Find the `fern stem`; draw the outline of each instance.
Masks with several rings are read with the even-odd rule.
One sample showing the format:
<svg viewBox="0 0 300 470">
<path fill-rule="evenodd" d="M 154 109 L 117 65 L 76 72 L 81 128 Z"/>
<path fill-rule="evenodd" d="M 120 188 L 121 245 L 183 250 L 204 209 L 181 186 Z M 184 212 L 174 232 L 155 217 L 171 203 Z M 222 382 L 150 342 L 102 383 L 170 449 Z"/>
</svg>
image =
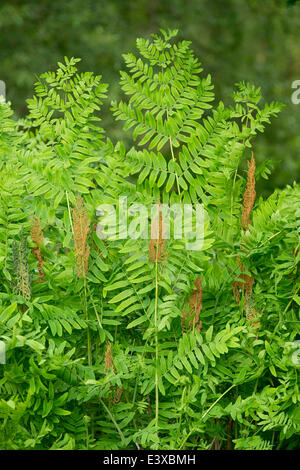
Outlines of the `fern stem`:
<svg viewBox="0 0 300 470">
<path fill-rule="evenodd" d="M 154 320 L 155 324 L 155 428 L 157 435 L 158 433 L 159 408 L 159 399 L 158 376 L 158 362 L 159 358 L 158 347 L 158 245 L 157 243 L 156 250 L 155 273 L 155 316 Z"/>
<path fill-rule="evenodd" d="M 182 420 L 183 408 L 184 399 L 186 390 L 186 385 L 183 390 L 182 396 L 181 399 L 181 409 L 179 421 L 178 425 L 177 436 L 176 440 L 180 439 L 179 438 L 181 427 Z"/>
<path fill-rule="evenodd" d="M 91 300 L 96 317 L 100 328 L 102 329 L 100 330 L 103 330 L 103 326 L 96 307 L 95 304 L 92 293 L 88 285 L 87 284 L 87 289 L 89 293 L 89 296 Z"/>
<path fill-rule="evenodd" d="M 87 338 L 88 358 L 88 365 L 90 366 L 92 365 L 92 361 L 91 344 L 90 329 L 88 324 L 89 316 L 88 318 L 87 299 L 87 283 L 85 275 L 84 277 L 84 306 L 85 316 L 87 323 Z"/>
<path fill-rule="evenodd" d="M 102 399 L 100 397 L 100 402 L 105 410 L 109 416 L 114 425 L 120 436 L 121 440 L 124 440 L 125 438 L 113 415 Z"/>
<path fill-rule="evenodd" d="M 201 417 L 201 420 L 203 420 L 215 405 L 229 392 L 232 388 L 236 386 L 236 384 L 233 384 L 219 397 L 218 398 L 208 409 Z M 192 428 L 191 430 L 183 440 L 180 446 L 179 445 L 179 450 L 183 447 L 185 443 L 191 435 L 192 434 L 196 431 L 197 431 L 197 428 Z"/>
<path fill-rule="evenodd" d="M 234 192 L 236 181 L 238 168 L 236 168 L 234 176 L 233 184 L 232 189 L 231 196 L 231 200 L 230 217 L 230 226 L 232 223 L 233 212 L 234 198 Z"/>
<path fill-rule="evenodd" d="M 175 163 L 176 161 L 176 159 L 174 153 L 171 137 L 170 136 L 169 141 L 170 147 L 172 159 Z M 180 195 L 181 192 L 180 189 L 179 183 L 178 176 L 177 172 L 175 172 L 175 176 L 177 185 L 178 194 Z M 167 119 L 169 119 L 168 108 L 167 111 Z"/>
<path fill-rule="evenodd" d="M 84 306 L 85 316 L 87 323 L 87 339 L 88 359 L 88 364 L 91 368 L 92 364 L 92 357 L 91 344 L 90 329 L 88 323 L 89 318 L 88 318 L 87 297 L 87 282 L 85 274 L 83 278 L 84 282 Z M 94 428 L 94 415 L 92 411 L 91 412 L 91 435 L 93 440 L 94 438 L 95 431 Z M 91 408 L 91 404 L 89 404 L 89 408 Z"/>
<path fill-rule="evenodd" d="M 72 231 L 74 237 L 74 232 L 72 220 L 70 207 L 68 193 L 66 190 L 66 196 L 68 211 L 69 216 L 70 224 Z"/>
</svg>

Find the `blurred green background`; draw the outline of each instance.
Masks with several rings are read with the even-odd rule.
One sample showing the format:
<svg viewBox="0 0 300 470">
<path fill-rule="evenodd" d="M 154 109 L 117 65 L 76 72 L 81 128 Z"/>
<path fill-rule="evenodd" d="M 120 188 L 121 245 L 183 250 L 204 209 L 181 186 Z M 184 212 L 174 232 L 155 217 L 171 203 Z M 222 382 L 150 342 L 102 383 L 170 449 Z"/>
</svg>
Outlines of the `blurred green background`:
<svg viewBox="0 0 300 470">
<path fill-rule="evenodd" d="M 55 70 L 56 62 L 66 56 L 81 57 L 80 71 L 92 71 L 103 76 L 103 80 L 110 84 L 109 99 L 103 111 L 103 126 L 113 140 L 124 136 L 119 124 L 113 124 L 109 108 L 110 99 L 119 99 L 119 69 L 124 68 L 122 53 L 135 50 L 135 38 L 158 32 L 160 28 L 178 28 L 180 39 L 191 40 L 195 51 L 203 64 L 204 72 L 212 74 L 217 98 L 229 103 L 233 85 L 240 80 L 250 81 L 261 87 L 266 101 L 276 100 L 286 104 L 278 119 L 256 141 L 254 149 L 256 160 L 272 159 L 277 161 L 270 181 L 260 182 L 260 189 L 267 194 L 275 187 L 282 187 L 299 179 L 300 161 L 300 106 L 291 102 L 292 89 L 291 85 L 294 80 L 300 80 L 300 2 L 296 0 L 77 0 L 0 0 L 0 78 L 6 82 L 7 96 L 18 116 L 22 116 L 26 110 L 25 100 L 31 96 L 36 76 L 45 71 Z"/>
</svg>

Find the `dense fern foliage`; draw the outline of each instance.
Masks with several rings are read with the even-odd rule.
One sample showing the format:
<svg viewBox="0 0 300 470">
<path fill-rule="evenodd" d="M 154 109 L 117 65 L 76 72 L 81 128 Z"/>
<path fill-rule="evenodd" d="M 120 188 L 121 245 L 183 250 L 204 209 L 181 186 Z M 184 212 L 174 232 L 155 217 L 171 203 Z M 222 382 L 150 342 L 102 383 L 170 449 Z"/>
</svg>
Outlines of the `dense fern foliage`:
<svg viewBox="0 0 300 470">
<path fill-rule="evenodd" d="M 268 161 L 256 168 L 254 139 L 282 108 L 277 102 L 261 106 L 261 91 L 248 83 L 239 83 L 233 92 L 231 106 L 216 102 L 210 75 L 206 76 L 188 41 L 175 42 L 176 31 L 162 31 L 161 35 L 137 40 L 138 57 L 130 53 L 124 56 L 127 71 L 121 71 L 122 102 L 112 104 L 114 119 L 123 120 L 134 145 L 126 149 L 123 142 L 113 143 L 99 125 L 99 110 L 108 87 L 93 73 L 77 74 L 76 58 L 58 64 L 58 71 L 43 74 L 36 84 L 34 97 L 28 101 L 28 116 L 20 121 L 13 120 L 10 103 L 0 102 L 0 338 L 6 347 L 6 363 L 0 366 L 0 448 L 11 449 L 294 449 L 299 445 L 300 422 L 299 363 L 296 339 L 299 334 L 299 277 L 300 187 L 296 184 L 263 200 L 255 191 L 256 180 L 269 177 Z M 96 212 L 101 204 L 115 204 L 126 195 L 128 205 L 136 205 L 129 219 L 136 224 L 140 204 L 149 209 L 154 204 L 190 204 L 194 211 L 200 203 L 204 214 L 203 232 L 198 249 L 187 249 L 187 238 L 161 238 L 163 219 L 159 219 L 158 237 L 100 236 L 112 215 Z"/>
</svg>

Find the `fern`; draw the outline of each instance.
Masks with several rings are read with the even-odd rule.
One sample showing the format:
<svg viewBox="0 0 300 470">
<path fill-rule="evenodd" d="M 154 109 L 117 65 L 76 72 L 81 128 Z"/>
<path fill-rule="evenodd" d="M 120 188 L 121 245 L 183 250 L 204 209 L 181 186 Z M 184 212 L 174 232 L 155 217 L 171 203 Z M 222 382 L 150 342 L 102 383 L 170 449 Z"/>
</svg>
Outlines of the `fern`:
<svg viewBox="0 0 300 470">
<path fill-rule="evenodd" d="M 7 362 L 0 370 L 0 447 L 8 449 L 209 449 L 213 447 L 262 450 L 297 447 L 299 440 L 299 369 L 292 356 L 299 332 L 299 185 L 275 191 L 267 200 L 253 192 L 256 179 L 269 176 L 268 162 L 256 167 L 254 140 L 281 108 L 280 103 L 262 104 L 261 90 L 245 82 L 237 84 L 228 106 L 216 100 L 210 75 L 206 76 L 188 41 L 176 41 L 177 31 L 167 30 L 151 38 L 137 40 L 138 55 L 124 54 L 127 71 L 120 72 L 124 101 L 111 103 L 115 120 L 122 120 L 132 140 L 127 149 L 124 142 L 113 143 L 99 126 L 99 112 L 108 88 L 97 75 L 77 72 L 78 59 L 65 59 L 55 72 L 44 73 L 35 84 L 35 96 L 28 101 L 28 114 L 22 121 L 13 120 L 10 105 L 0 102 L 0 339 L 5 342 Z M 164 213 L 157 217 L 157 235 L 144 236 L 143 230 L 133 238 L 124 235 L 123 228 L 105 235 L 106 224 L 112 224 L 114 215 L 95 212 L 103 203 L 118 206 L 119 197 L 127 197 L 129 224 L 138 229 L 141 204 L 149 211 L 152 206 L 192 204 L 191 221 L 195 221 L 197 204 L 203 208 L 203 234 L 196 250 L 187 250 L 188 235 L 174 236 L 179 221 L 172 219 L 170 225 L 171 239 L 163 239 Z M 244 287 L 251 277 L 251 292 Z M 238 291 L 239 301 L 234 297 L 233 284 Z M 246 161 L 251 161 L 247 180 Z"/>
</svg>

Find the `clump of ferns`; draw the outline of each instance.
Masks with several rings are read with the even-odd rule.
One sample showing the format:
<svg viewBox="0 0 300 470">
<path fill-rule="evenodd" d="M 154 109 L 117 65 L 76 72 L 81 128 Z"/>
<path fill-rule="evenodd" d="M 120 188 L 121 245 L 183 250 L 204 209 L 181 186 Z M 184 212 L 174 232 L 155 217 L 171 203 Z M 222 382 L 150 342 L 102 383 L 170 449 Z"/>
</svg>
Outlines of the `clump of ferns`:
<svg viewBox="0 0 300 470">
<path fill-rule="evenodd" d="M 140 331 L 134 330 L 135 338 L 138 344 L 133 343 L 138 346 L 139 350 L 143 350 L 143 355 L 145 350 L 146 359 L 142 355 L 136 354 L 136 348 L 132 347 L 132 343 L 128 341 L 129 330 L 118 329 L 118 338 L 110 343 L 105 344 L 103 337 L 100 341 L 99 348 L 102 348 L 100 355 L 93 344 L 93 368 L 85 364 L 83 366 L 82 369 L 78 369 L 79 376 L 84 383 L 84 377 L 92 375 L 94 372 L 96 376 L 99 373 L 102 374 L 100 401 L 102 405 L 101 418 L 104 420 L 108 417 L 113 422 L 114 418 L 110 408 L 116 405 L 114 412 L 116 425 L 122 419 L 122 414 L 118 416 L 118 411 L 123 407 L 125 409 L 124 405 L 118 405 L 117 402 L 121 399 L 125 403 L 133 403 L 138 413 L 145 414 L 147 407 L 149 415 L 145 417 L 147 422 L 151 421 L 151 427 L 155 412 L 155 426 L 157 431 L 160 431 L 160 445 L 170 448 L 170 444 L 164 439 L 164 429 L 168 428 L 170 431 L 171 442 L 176 442 L 175 438 L 172 437 L 172 420 L 164 421 L 167 409 L 164 409 L 164 398 L 161 399 L 158 396 L 157 379 L 164 378 L 160 377 L 160 367 L 157 368 L 158 361 L 164 357 L 158 357 L 158 352 L 163 351 L 163 340 L 168 334 L 168 341 L 170 338 L 169 330 L 167 332 L 157 328 L 163 311 L 160 306 L 163 305 L 163 299 L 159 298 L 164 291 L 163 283 L 160 281 L 162 274 L 168 275 L 170 271 L 171 275 L 169 277 L 172 284 L 171 286 L 177 299 L 174 300 L 174 305 L 178 306 L 183 295 L 186 295 L 187 290 L 182 288 L 182 281 L 185 280 L 185 287 L 191 284 L 189 296 L 185 299 L 184 312 L 186 312 L 186 320 L 183 328 L 191 331 L 191 335 L 185 335 L 191 337 L 193 336 L 192 330 L 194 329 L 197 335 L 196 329 L 201 327 L 201 316 L 204 318 L 202 304 L 209 310 L 209 302 L 203 302 L 203 291 L 205 296 L 209 295 L 209 276 L 206 277 L 207 289 L 205 283 L 203 287 L 201 278 L 194 280 L 194 277 L 191 279 L 191 271 L 187 269 L 186 273 L 178 279 L 181 281 L 181 287 L 180 282 L 177 282 L 177 271 L 173 268 L 173 257 L 172 244 L 168 242 L 168 252 L 167 254 L 166 242 L 162 235 L 163 233 L 163 221 L 159 222 L 161 217 L 157 219 L 158 235 L 151 236 L 149 245 L 143 244 L 144 251 L 141 250 L 141 256 L 145 257 L 145 247 L 149 256 L 148 270 L 150 264 L 153 277 L 153 283 L 155 278 L 155 299 L 153 297 L 152 292 L 145 297 L 148 306 L 152 308 L 155 300 L 155 324 L 156 328 L 154 330 L 154 308 L 152 310 L 149 308 L 149 316 L 153 316 L 149 319 L 150 327 L 146 330 L 149 331 L 149 340 L 152 342 L 151 349 L 144 347 L 140 344 L 142 342 Z M 150 71 L 150 65 L 144 66 L 149 68 L 141 69 L 140 72 L 136 69 L 132 71 L 136 74 L 134 78 L 137 79 L 135 98 L 131 101 L 131 109 L 122 103 L 117 115 L 126 118 L 129 123 L 130 127 L 133 121 L 133 113 L 131 113 L 134 107 L 137 111 L 135 120 L 137 125 L 137 136 L 143 134 L 143 129 L 147 130 L 146 138 L 151 140 L 151 149 L 154 149 L 154 152 L 149 155 L 145 153 L 145 162 L 147 164 L 146 156 L 150 158 L 155 157 L 155 147 L 159 150 L 163 149 L 163 152 L 167 149 L 163 147 L 168 145 L 170 158 L 175 162 L 177 156 L 180 158 L 180 147 L 183 148 L 183 142 L 187 144 L 185 148 L 188 155 L 194 146 L 192 141 L 196 134 L 206 139 L 205 131 L 196 123 L 197 117 L 202 117 L 202 110 L 200 108 L 195 109 L 197 116 L 193 118 L 193 106 L 183 106 L 185 104 L 183 101 L 180 104 L 179 100 L 182 96 L 182 100 L 187 101 L 181 92 L 183 88 L 187 88 L 190 83 L 192 85 L 194 81 L 196 87 L 198 82 L 197 79 L 198 70 L 196 70 L 199 67 L 187 50 L 186 42 L 171 50 L 176 63 L 174 68 L 167 67 L 170 65 L 166 57 L 163 60 L 167 72 L 161 76 L 163 82 L 162 85 L 165 89 L 159 96 L 153 88 L 149 92 L 149 100 L 152 96 L 152 101 L 161 101 L 155 98 L 166 97 L 166 100 L 160 106 L 160 102 L 157 102 L 157 107 L 149 108 L 147 110 L 141 106 L 142 101 L 138 101 L 142 96 L 144 91 L 148 92 L 147 88 L 142 89 L 143 82 L 147 86 L 147 73 Z M 101 249 L 103 248 L 104 259 L 106 256 L 111 257 L 112 270 L 115 271 L 115 267 L 119 268 L 123 261 L 119 258 L 117 248 L 115 249 L 115 245 L 101 240 L 100 244 L 93 230 L 82 201 L 77 201 L 74 208 L 73 219 L 68 203 L 71 226 L 73 231 L 73 222 L 74 222 L 74 277 L 73 280 L 76 282 L 73 283 L 74 291 L 77 294 L 79 291 L 83 298 L 83 286 L 87 287 L 88 297 L 88 304 L 85 296 L 85 302 L 81 311 L 94 315 L 93 298 L 89 288 L 89 274 L 92 275 L 93 264 L 97 258 L 97 255 L 101 256 Z M 162 191 L 162 186 L 156 187 L 156 181 L 162 182 L 164 177 L 168 187 L 167 193 L 171 194 L 170 200 L 172 201 L 175 192 L 176 195 L 176 186 L 177 186 L 178 197 L 181 191 L 183 201 L 184 195 L 189 191 L 189 185 L 185 183 L 186 176 L 196 183 L 198 189 L 203 183 L 203 200 L 211 194 L 213 202 L 217 204 L 214 196 L 214 188 L 218 189 L 219 186 L 217 181 L 216 184 L 212 186 L 212 192 L 209 187 L 209 182 L 212 181 L 213 171 L 219 172 L 222 169 L 222 165 L 214 167 L 214 163 L 209 157 L 205 160 L 208 166 L 203 177 L 196 177 L 195 174 L 198 174 L 194 165 L 193 176 L 189 172 L 192 169 L 192 157 L 186 162 L 191 162 L 191 168 L 187 165 L 187 170 L 184 171 L 184 175 L 180 177 L 176 170 L 166 167 L 156 168 L 154 164 L 153 171 L 150 173 L 152 183 L 155 186 L 155 192 L 151 192 L 151 200 L 149 204 L 152 203 L 152 197 L 156 202 L 160 197 L 162 201 L 165 201 L 165 195 Z M 256 318 L 256 305 L 264 301 L 261 295 L 261 301 L 254 298 L 254 295 L 251 293 L 254 285 L 254 276 L 255 276 L 255 282 L 258 284 L 259 277 L 253 274 L 256 268 L 259 272 L 259 265 L 252 264 L 253 257 L 250 252 L 248 254 L 246 243 L 242 243 L 239 251 L 238 263 L 233 275 L 236 277 L 229 281 L 235 283 L 233 287 L 236 289 L 236 301 L 241 305 L 241 311 L 243 307 L 243 313 L 252 325 L 255 333 L 256 324 L 260 320 Z M 231 222 L 234 221 L 238 226 L 238 233 L 241 227 L 242 237 L 245 241 L 248 235 L 242 232 L 252 230 L 250 224 L 252 209 L 255 201 L 255 162 L 254 159 L 248 163 L 249 170 L 248 172 L 247 186 L 244 194 L 243 206 L 241 206 L 241 221 L 234 217 L 238 209 L 240 184 L 242 184 L 242 179 L 237 179 L 231 200 L 231 207 L 227 208 L 224 206 L 224 214 L 230 210 Z M 71 387 L 70 393 L 77 399 L 79 405 L 77 409 L 84 413 L 87 425 L 84 427 L 84 433 L 89 434 L 89 427 L 96 423 L 92 412 L 96 411 L 94 407 L 88 411 L 89 416 L 86 418 L 86 408 L 85 405 L 88 401 L 90 405 L 97 407 L 97 415 L 99 414 L 99 386 L 98 383 L 96 385 L 83 383 L 82 385 Z M 26 236 L 25 241 L 21 242 L 20 237 L 17 236 L 15 241 L 14 253 L 14 272 L 13 277 L 16 285 L 17 294 L 27 295 L 31 293 L 26 293 L 26 285 L 30 287 L 30 282 L 27 281 L 30 279 L 27 254 L 24 254 L 24 247 L 22 245 L 26 244 Z M 39 275 L 36 274 L 34 278 L 37 282 L 43 275 L 42 273 L 44 269 L 43 258 L 42 258 L 42 244 L 43 244 L 41 228 L 38 221 L 34 220 L 35 227 L 31 235 L 34 246 L 32 255 L 29 252 L 30 259 L 29 266 L 38 264 Z M 196 433 L 194 433 L 193 415 L 187 414 L 186 425 L 188 427 L 184 429 L 183 441 L 180 441 L 179 448 L 191 446 L 207 448 L 206 442 L 199 443 L 199 417 L 196 422 Z M 153 405 L 152 389 L 143 395 L 139 402 L 138 396 L 134 395 L 134 400 L 132 400 L 132 391 L 135 390 L 138 395 L 140 376 L 147 376 L 149 368 L 146 367 L 151 364 L 151 374 L 154 367 L 156 367 L 155 381 L 155 409 Z M 215 145 L 216 155 L 223 152 L 220 150 L 226 147 L 227 143 L 226 129 L 220 128 L 217 134 L 213 132 L 207 132 L 212 135 L 212 140 L 197 149 L 203 154 L 210 149 L 214 152 L 212 148 Z M 214 437 L 213 443 L 219 447 L 220 443 L 222 448 L 225 441 L 226 430 L 219 427 L 223 425 L 223 418 L 218 423 L 216 421 L 202 419 L 205 426 L 205 439 L 207 434 L 215 436 L 217 431 L 222 437 L 219 440 Z M 249 122 L 250 126 L 244 126 L 243 133 L 238 135 L 237 140 L 239 141 L 247 135 L 254 132 L 265 118 L 264 116 L 273 114 L 266 109 L 259 120 L 254 118 Z M 231 302 L 229 306 L 225 297 L 227 293 L 223 288 L 224 284 L 221 285 L 219 298 L 225 303 L 219 306 L 220 315 L 212 323 L 225 322 L 227 318 L 225 309 L 231 310 Z M 150 58 L 153 65 L 159 65 L 160 59 L 154 56 L 153 46 L 150 42 L 144 42 L 139 43 L 146 55 L 145 58 Z M 137 194 L 134 194 L 135 198 L 139 192 L 141 202 L 145 203 L 144 199 L 150 198 L 148 189 L 150 176 L 144 186 L 140 185 L 140 191 L 136 185 L 132 185 L 132 193 L 137 191 Z M 105 439 L 111 446 L 119 447 L 120 438 L 117 443 L 110 430 L 105 434 L 106 429 L 99 429 L 99 440 Z M 182 135 L 176 123 L 177 109 L 178 111 L 178 117 L 180 121 L 180 115 L 186 123 L 191 122 L 192 129 L 183 132 L 184 135 Z M 202 403 L 201 389 L 198 381 L 196 382 L 196 373 L 193 377 L 193 385 L 197 386 L 197 396 L 195 395 L 198 404 L 206 407 L 206 396 Z M 81 361 L 81 348 L 86 348 L 86 342 L 82 345 L 80 333 L 72 333 L 77 336 L 72 336 L 78 348 L 80 359 L 75 359 L 75 361 Z M 274 401 L 267 388 L 263 396 L 263 410 L 266 403 L 270 404 L 270 400 L 277 406 L 278 401 L 274 394 Z M 209 384 L 211 378 L 207 369 L 200 377 L 204 390 L 207 383 L 210 388 L 212 386 Z M 170 385 L 167 391 L 171 403 L 174 395 L 181 392 L 180 384 L 174 388 Z M 96 306 L 102 305 L 102 300 L 105 303 L 104 297 L 101 297 L 101 289 L 92 291 L 95 292 Z M 133 82 L 130 77 L 123 75 L 124 86 L 127 86 L 127 91 L 132 89 Z M 144 67 L 140 61 L 136 62 L 131 56 L 127 56 L 130 67 Z M 123 424 L 118 429 L 123 428 L 119 433 L 121 440 L 124 439 L 122 432 L 127 436 L 132 430 Z M 127 194 L 127 184 L 121 183 L 116 194 Z M 217 391 L 213 391 L 212 400 L 215 400 L 213 406 L 225 395 L 220 396 Z M 204 86 L 205 98 L 212 98 L 210 94 L 210 83 Z M 57 256 L 65 245 L 61 239 L 57 240 Z M 249 404 L 251 409 L 251 402 L 256 400 L 257 393 L 254 392 L 249 403 L 248 399 L 245 400 L 245 409 Z M 182 402 L 185 405 L 189 403 L 187 390 L 182 394 Z M 242 430 L 236 420 L 233 425 L 236 426 L 235 433 L 237 437 Z M 149 441 L 147 428 L 141 430 L 145 437 L 145 446 Z M 172 108 L 172 104 L 167 102 L 170 98 L 177 108 L 172 109 L 172 115 L 166 110 Z M 234 402 L 237 402 L 237 407 L 240 409 L 239 398 L 241 397 L 241 392 L 238 399 L 238 394 L 234 395 Z M 170 73 L 171 85 L 168 97 L 167 79 Z M 165 428 L 158 429 L 158 410 L 160 414 L 160 421 Z M 259 399 L 254 406 L 260 412 L 262 408 Z M 247 428 L 249 426 L 255 433 L 251 423 L 243 421 Z M 170 411 L 178 413 L 178 408 L 174 402 L 174 407 Z M 117 349 L 116 340 L 120 338 L 120 350 Z M 201 94 L 196 93 L 195 87 L 195 99 L 200 98 L 201 105 Z M 125 372 L 121 365 L 122 362 L 125 363 L 128 372 Z M 161 126 L 164 135 L 155 131 Z M 253 368 L 246 362 L 244 364 L 245 369 Z M 80 448 L 84 445 L 80 442 L 81 437 L 76 444 Z M 176 92 L 179 99 L 175 96 L 172 98 L 172 90 Z M 177 88 L 175 78 L 179 76 L 179 84 Z M 184 190 L 179 184 L 187 185 L 188 189 Z M 278 335 L 273 338 L 272 347 L 277 340 Z M 212 408 L 211 405 L 204 414 L 205 417 Z M 140 421 L 144 420 L 138 416 L 137 425 L 140 426 Z M 230 436 L 232 429 L 229 425 L 227 434 Z M 153 386 L 152 374 L 149 382 L 150 386 Z M 292 387 L 287 388 L 287 392 L 292 394 Z M 216 253 L 213 263 L 219 261 Z M 45 446 L 48 438 L 46 436 L 42 444 Z M 279 346 L 280 356 L 278 360 L 281 360 L 282 350 Z M 191 80 L 187 76 L 189 70 L 191 71 Z M 89 447 L 89 437 L 87 437 L 86 447 Z M 255 335 L 248 335 L 249 342 Z M 279 391 L 274 387 L 272 388 L 277 395 Z M 139 165 L 137 173 L 142 171 L 145 174 Z M 230 227 L 234 236 L 235 227 Z M 179 377 L 185 380 L 184 372 Z M 160 107 L 164 114 L 161 115 L 158 109 Z M 158 399 L 161 400 L 160 408 L 158 408 Z M 198 201 L 198 195 L 194 195 L 193 198 Z M 210 202 L 207 198 L 207 205 L 209 210 Z M 37 142 L 32 140 L 32 148 Z M 20 282 L 20 272 L 24 279 Z M 58 418 L 63 426 L 63 418 Z M 92 327 L 94 323 L 90 320 L 89 325 Z M 125 117 L 127 109 L 131 112 Z M 273 411 L 270 417 L 274 421 Z M 252 390 L 246 385 L 245 390 Z M 238 410 L 233 403 L 233 410 Z M 165 171 L 166 168 L 170 169 L 170 173 Z M 152 80 L 152 76 L 148 76 L 150 82 Z M 227 373 L 224 381 L 228 381 Z M 228 190 L 229 201 L 231 195 Z M 74 421 L 75 434 L 76 430 L 75 420 Z M 170 133 L 167 125 L 170 124 Z M 224 283 L 227 282 L 228 278 L 224 279 Z M 179 318 L 177 318 L 179 327 L 180 327 Z M 283 424 L 278 421 L 279 427 Z M 245 98 L 242 103 L 249 100 Z M 296 247 L 294 255 L 297 256 Z M 185 261 L 190 259 L 187 255 Z M 294 278 L 290 279 L 292 285 Z M 175 203 L 179 198 L 174 198 Z M 192 286 L 192 281 L 197 282 Z M 158 340 L 161 341 L 158 348 Z M 54 351 L 60 357 L 60 353 Z M 228 360 L 230 361 L 230 355 L 228 354 Z M 284 371 L 286 377 L 289 374 Z M 153 427 L 150 434 L 153 435 Z M 258 448 L 256 443 L 253 447 Z M 185 140 L 180 141 L 183 136 Z M 139 73 L 142 73 L 139 80 Z M 276 112 L 276 105 L 273 108 Z M 138 154 L 140 158 L 143 154 Z M 184 165 L 185 158 L 182 159 Z M 243 368 L 241 359 L 241 369 Z M 142 144 L 144 147 L 145 139 Z M 216 270 L 217 277 L 219 272 Z M 272 296 L 276 299 L 277 295 Z M 179 339 L 176 337 L 174 342 Z M 257 426 L 262 425 L 258 422 Z M 240 114 L 239 108 L 237 114 Z M 220 188 L 222 183 L 220 179 Z M 222 209 L 221 205 L 217 207 Z M 231 260 L 231 251 L 229 264 Z M 106 410 L 105 418 L 103 416 Z M 182 428 L 179 427 L 179 433 Z M 146 103 L 147 108 L 149 101 Z M 211 121 L 212 126 L 215 124 Z M 226 165 L 224 169 L 228 169 Z M 126 177 L 130 175 L 126 173 Z M 178 308 L 175 313 L 177 315 Z M 282 380 L 281 376 L 278 380 Z M 273 383 L 275 379 L 271 379 Z M 103 401 L 105 396 L 105 404 Z M 221 283 L 216 283 L 217 286 Z M 291 324 L 287 323 L 288 327 Z M 234 355 L 233 362 L 236 356 Z M 51 361 L 54 362 L 51 356 Z M 66 368 L 65 371 L 70 371 Z M 66 420 L 71 418 L 66 417 Z M 30 148 L 31 144 L 27 146 Z M 127 156 L 130 157 L 129 152 Z M 235 258 L 238 256 L 234 254 Z M 76 305 L 76 312 L 77 312 L 77 305 Z M 247 443 L 246 448 L 249 447 Z M 173 278 L 172 274 L 175 273 Z M 76 116 L 74 116 L 76 122 Z M 171 129 L 174 126 L 174 130 Z M 100 247 L 100 251 L 97 250 Z M 240 312 L 234 312 L 240 314 Z M 285 390 L 283 390 L 285 396 Z"/>
</svg>

